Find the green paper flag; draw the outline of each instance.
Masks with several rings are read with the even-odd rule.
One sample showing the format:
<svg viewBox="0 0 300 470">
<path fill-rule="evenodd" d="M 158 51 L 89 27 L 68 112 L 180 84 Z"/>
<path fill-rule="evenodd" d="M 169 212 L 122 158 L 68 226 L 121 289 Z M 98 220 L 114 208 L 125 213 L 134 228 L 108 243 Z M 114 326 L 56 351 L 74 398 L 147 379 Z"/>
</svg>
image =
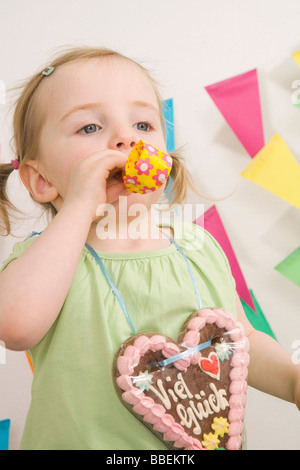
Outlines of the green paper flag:
<svg viewBox="0 0 300 470">
<path fill-rule="evenodd" d="M 274 334 L 259 305 L 251 289 L 249 289 L 256 311 L 256 313 L 241 299 L 240 299 L 242 303 L 244 310 L 249 322 L 250 322 L 253 327 L 254 328 L 259 331 L 266 333 L 277 341 L 277 339 Z"/>
<path fill-rule="evenodd" d="M 275 269 L 288 279 L 293 282 L 298 286 L 300 287 L 300 247 L 299 247 L 294 251 L 285 259 L 279 264 L 275 267 Z"/>
</svg>

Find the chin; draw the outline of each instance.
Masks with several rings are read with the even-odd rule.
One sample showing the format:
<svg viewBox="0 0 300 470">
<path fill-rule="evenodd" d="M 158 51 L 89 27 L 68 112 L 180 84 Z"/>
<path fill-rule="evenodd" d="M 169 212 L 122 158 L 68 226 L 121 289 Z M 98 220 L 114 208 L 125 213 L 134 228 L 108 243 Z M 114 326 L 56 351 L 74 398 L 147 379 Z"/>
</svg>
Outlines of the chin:
<svg viewBox="0 0 300 470">
<path fill-rule="evenodd" d="M 157 195 L 153 193 L 144 195 L 137 193 L 131 193 L 126 190 L 121 192 L 120 192 L 119 196 L 111 203 L 113 205 L 117 212 L 120 212 L 125 215 L 126 213 L 129 217 L 138 215 L 141 211 L 141 209 L 145 209 L 145 211 L 149 211 L 152 205 L 157 203 L 159 198 L 158 193 Z"/>
</svg>

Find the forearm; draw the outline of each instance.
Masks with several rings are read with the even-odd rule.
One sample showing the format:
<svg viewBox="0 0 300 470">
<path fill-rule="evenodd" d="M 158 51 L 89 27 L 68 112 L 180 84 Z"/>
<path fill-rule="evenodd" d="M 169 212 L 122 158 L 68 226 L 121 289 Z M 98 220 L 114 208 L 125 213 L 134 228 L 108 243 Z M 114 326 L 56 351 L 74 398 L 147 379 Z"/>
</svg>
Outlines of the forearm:
<svg viewBox="0 0 300 470">
<path fill-rule="evenodd" d="M 290 354 L 277 342 L 269 336 L 256 330 L 252 330 L 248 338 L 250 342 L 250 360 L 248 380 L 249 385 L 257 389 L 287 401 L 294 403 L 296 402 L 295 391 L 297 378 L 300 374 L 299 366 L 294 365 Z"/>
<path fill-rule="evenodd" d="M 8 348 L 19 350 L 26 349 L 40 341 L 58 316 L 66 297 L 74 276 L 90 226 L 89 216 L 80 207 L 68 205 L 70 206 L 63 206 L 54 219 L 45 230 L 26 251 L 22 256 L 10 263 L 0 276 L 0 340 L 3 340 Z"/>
</svg>

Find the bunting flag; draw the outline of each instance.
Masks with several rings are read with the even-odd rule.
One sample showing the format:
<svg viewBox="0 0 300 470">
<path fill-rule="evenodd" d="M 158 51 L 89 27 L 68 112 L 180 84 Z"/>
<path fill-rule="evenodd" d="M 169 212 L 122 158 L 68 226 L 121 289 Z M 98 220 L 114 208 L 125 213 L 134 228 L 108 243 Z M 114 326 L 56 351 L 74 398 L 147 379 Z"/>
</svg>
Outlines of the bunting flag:
<svg viewBox="0 0 300 470">
<path fill-rule="evenodd" d="M 10 421 L 9 419 L 5 419 L 7 420 L 0 421 L 0 450 L 8 450 L 9 448 L 9 435 Z"/>
<path fill-rule="evenodd" d="M 211 234 L 215 238 L 222 248 L 228 259 L 233 277 L 235 279 L 237 292 L 240 297 L 255 311 L 255 307 L 238 262 L 231 244 L 217 210 L 215 206 L 213 206 L 193 222 L 200 226 L 201 226 Z"/>
<path fill-rule="evenodd" d="M 31 369 L 34 374 L 34 370 L 32 360 L 30 356 L 26 350 L 25 352 L 26 356 Z"/>
<path fill-rule="evenodd" d="M 204 87 L 233 131 L 251 157 L 254 157 L 257 153 L 265 144 L 264 139 L 262 118 L 260 98 L 258 81 L 257 70 L 255 69 L 250 71 L 209 86 Z"/>
<path fill-rule="evenodd" d="M 255 308 L 255 313 L 241 298 L 241 302 L 248 320 L 255 329 L 262 332 L 267 334 L 273 338 L 278 341 L 274 333 L 262 311 L 254 295 L 252 290 L 250 288 L 250 292 Z"/>
<path fill-rule="evenodd" d="M 292 54 L 292 55 L 294 59 L 300 68 L 300 50 L 298 51 L 297 51 L 293 53 Z"/>
<path fill-rule="evenodd" d="M 163 106 L 164 121 L 166 133 L 166 142 L 167 152 L 172 153 L 175 149 L 175 143 L 174 120 L 174 112 L 173 99 L 171 98 L 164 101 Z M 169 176 L 169 180 L 168 187 L 165 191 L 165 194 L 171 202 L 174 198 L 174 195 L 169 194 L 172 189 L 172 184 L 173 182 L 171 176 Z"/>
<path fill-rule="evenodd" d="M 300 166 L 288 147 L 279 134 L 277 133 L 261 150 L 252 160 L 241 174 L 243 177 L 247 178 L 271 192 L 296 207 L 300 209 Z"/>
<path fill-rule="evenodd" d="M 166 135 L 167 151 L 172 153 L 175 149 L 175 143 L 174 122 L 174 115 L 173 98 L 166 100 L 165 99 L 163 109 L 165 126 L 166 130 Z"/>
<path fill-rule="evenodd" d="M 279 264 L 275 267 L 275 269 L 288 279 L 300 287 L 300 247 L 299 247 L 294 251 L 285 259 Z"/>
<path fill-rule="evenodd" d="M 300 96 L 297 98 L 297 102 L 293 103 L 294 107 L 299 108 L 300 108 Z M 300 93 L 298 94 L 300 95 Z"/>
</svg>

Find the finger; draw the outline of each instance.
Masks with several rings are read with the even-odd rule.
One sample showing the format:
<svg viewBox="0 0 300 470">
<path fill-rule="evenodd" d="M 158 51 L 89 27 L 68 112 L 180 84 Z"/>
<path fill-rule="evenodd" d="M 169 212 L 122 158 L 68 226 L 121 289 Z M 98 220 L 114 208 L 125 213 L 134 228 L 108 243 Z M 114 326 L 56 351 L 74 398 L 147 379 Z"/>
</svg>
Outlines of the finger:
<svg viewBox="0 0 300 470">
<path fill-rule="evenodd" d="M 106 149 L 94 153 L 86 157 L 85 160 L 91 162 L 98 162 L 117 161 L 127 161 L 128 156 L 126 155 L 122 152 L 117 150 Z"/>
<path fill-rule="evenodd" d="M 128 157 L 121 152 L 117 151 L 107 151 L 105 152 L 100 152 L 93 155 L 89 157 L 89 162 L 95 165 L 95 168 L 99 168 L 105 173 L 104 176 L 107 179 L 111 174 L 116 173 L 122 169 L 124 169 L 127 161 Z"/>
</svg>

